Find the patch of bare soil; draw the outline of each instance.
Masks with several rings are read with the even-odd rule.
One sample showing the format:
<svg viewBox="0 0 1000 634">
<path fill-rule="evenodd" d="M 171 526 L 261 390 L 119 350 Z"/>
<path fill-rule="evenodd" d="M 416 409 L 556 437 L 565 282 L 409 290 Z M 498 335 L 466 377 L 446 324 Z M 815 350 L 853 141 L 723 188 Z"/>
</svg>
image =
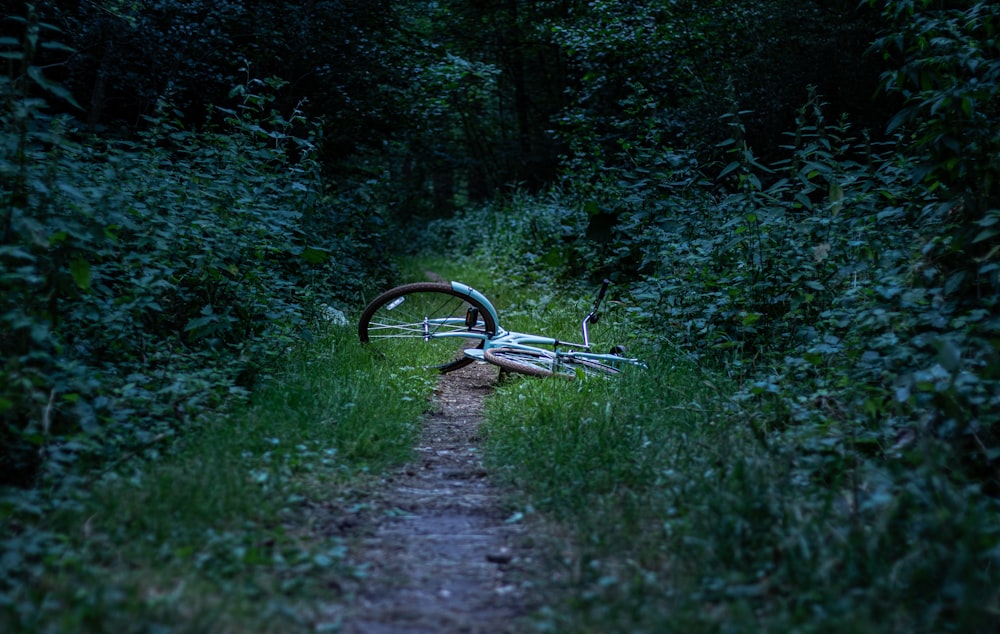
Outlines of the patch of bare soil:
<svg viewBox="0 0 1000 634">
<path fill-rule="evenodd" d="M 354 602 L 346 611 L 342 631 L 349 634 L 418 633 L 494 634 L 521 631 L 515 621 L 527 613 L 525 588 L 519 581 L 521 568 L 531 559 L 531 542 L 521 523 L 506 521 L 511 513 L 501 507 L 497 490 L 491 485 L 482 464 L 479 450 L 482 403 L 498 376 L 496 367 L 477 363 L 441 376 L 431 411 L 424 422 L 416 460 L 391 477 L 376 503 L 375 523 L 351 557 L 368 568 Z"/>
</svg>

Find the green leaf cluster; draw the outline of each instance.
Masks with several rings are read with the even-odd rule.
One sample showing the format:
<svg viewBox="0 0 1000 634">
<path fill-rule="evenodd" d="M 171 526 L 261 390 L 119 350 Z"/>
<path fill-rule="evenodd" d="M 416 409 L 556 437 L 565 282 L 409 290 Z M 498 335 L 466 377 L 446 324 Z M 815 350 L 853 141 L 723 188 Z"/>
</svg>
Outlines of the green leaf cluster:
<svg viewBox="0 0 1000 634">
<path fill-rule="evenodd" d="M 135 141 L 90 139 L 73 119 L 49 114 L 26 68 L 0 83 L 0 217 L 0 344 L 5 362 L 0 375 L 0 463 L 5 484 L 58 484 L 85 462 L 118 459 L 132 451 L 154 450 L 177 430 L 255 384 L 276 357 L 302 337 L 309 337 L 312 323 L 324 318 L 323 305 L 347 303 L 386 268 L 370 246 L 378 240 L 378 215 L 368 213 L 364 187 L 342 195 L 327 187 L 316 156 L 323 128 L 297 110 L 281 114 L 273 105 L 282 82 L 249 77 L 237 90 L 240 100 L 221 126 L 194 131 L 182 124 L 167 97 L 149 117 L 149 131 Z"/>
</svg>

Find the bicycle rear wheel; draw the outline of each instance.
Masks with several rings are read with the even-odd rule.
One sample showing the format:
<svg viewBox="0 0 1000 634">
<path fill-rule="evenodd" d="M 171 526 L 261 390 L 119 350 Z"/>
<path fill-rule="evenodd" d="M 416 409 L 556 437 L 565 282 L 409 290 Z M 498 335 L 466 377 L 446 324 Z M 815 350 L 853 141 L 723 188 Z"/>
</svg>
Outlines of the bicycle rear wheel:
<svg viewBox="0 0 1000 634">
<path fill-rule="evenodd" d="M 410 362 L 448 372 L 473 362 L 461 352 L 466 348 L 483 346 L 484 337 L 495 333 L 497 327 L 490 313 L 480 302 L 456 291 L 448 284 L 426 282 L 403 285 L 392 289 L 376 297 L 365 309 L 359 321 L 358 331 L 360 340 L 381 354 L 394 354 Z M 463 334 L 475 335 L 466 338 Z"/>
<path fill-rule="evenodd" d="M 499 347 L 486 350 L 483 355 L 486 360 L 507 370 L 538 377 L 560 376 L 566 378 L 576 378 L 581 371 L 584 376 L 614 376 L 620 372 L 616 368 L 599 362 L 571 357 L 559 357 L 552 352 Z"/>
</svg>

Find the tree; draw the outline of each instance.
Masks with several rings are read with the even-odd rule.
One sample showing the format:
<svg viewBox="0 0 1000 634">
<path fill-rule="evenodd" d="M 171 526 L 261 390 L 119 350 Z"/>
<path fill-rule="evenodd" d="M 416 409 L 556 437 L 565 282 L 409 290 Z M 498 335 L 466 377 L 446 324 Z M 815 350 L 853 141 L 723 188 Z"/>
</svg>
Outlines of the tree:
<svg viewBox="0 0 1000 634">
<path fill-rule="evenodd" d="M 342 161 L 362 146 L 377 146 L 401 124 L 391 86 L 400 86 L 402 63 L 392 3 L 387 0 L 317 0 L 291 5 L 273 0 L 251 2 L 192 0 L 143 0 L 136 2 L 106 0 L 83 3 L 55 3 L 46 7 L 43 18 L 62 27 L 76 53 L 63 69 L 63 81 L 86 107 L 86 119 L 94 128 L 130 132 L 141 129 L 161 98 L 167 97 L 188 123 L 198 124 L 221 119 L 214 106 L 236 104 L 231 91 L 244 81 L 246 69 L 255 77 L 278 77 L 287 84 L 275 103 L 280 111 L 299 106 L 307 116 L 321 116 L 326 120 L 323 156 L 330 162 Z"/>
</svg>

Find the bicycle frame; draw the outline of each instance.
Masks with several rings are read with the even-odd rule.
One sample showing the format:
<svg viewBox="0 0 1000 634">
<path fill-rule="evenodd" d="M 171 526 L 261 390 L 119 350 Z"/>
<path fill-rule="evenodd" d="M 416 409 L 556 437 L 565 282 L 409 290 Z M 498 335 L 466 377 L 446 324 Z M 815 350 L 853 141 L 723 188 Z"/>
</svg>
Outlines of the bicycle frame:
<svg viewBox="0 0 1000 634">
<path fill-rule="evenodd" d="M 567 358 L 579 358 L 610 365 L 625 363 L 644 366 L 638 359 L 628 358 L 611 353 L 605 354 L 591 352 L 588 325 L 596 321 L 600 305 L 604 298 L 609 282 L 605 280 L 593 307 L 581 324 L 581 329 L 584 343 L 565 342 L 549 337 L 505 330 L 501 327 L 498 313 L 487 297 L 472 287 L 459 282 L 450 282 L 455 291 L 478 301 L 490 314 L 498 328 L 496 333 L 480 333 L 469 331 L 437 333 L 432 333 L 431 326 L 446 325 L 459 325 L 465 322 L 461 318 L 425 319 L 423 326 L 425 339 L 445 337 L 483 340 L 483 347 L 466 349 L 463 354 L 482 361 L 485 350 L 492 348 L 513 348 L 555 355 L 556 359 Z M 560 346 L 574 348 L 575 350 L 559 350 Z M 551 351 L 541 346 L 552 347 Z"/>
</svg>

